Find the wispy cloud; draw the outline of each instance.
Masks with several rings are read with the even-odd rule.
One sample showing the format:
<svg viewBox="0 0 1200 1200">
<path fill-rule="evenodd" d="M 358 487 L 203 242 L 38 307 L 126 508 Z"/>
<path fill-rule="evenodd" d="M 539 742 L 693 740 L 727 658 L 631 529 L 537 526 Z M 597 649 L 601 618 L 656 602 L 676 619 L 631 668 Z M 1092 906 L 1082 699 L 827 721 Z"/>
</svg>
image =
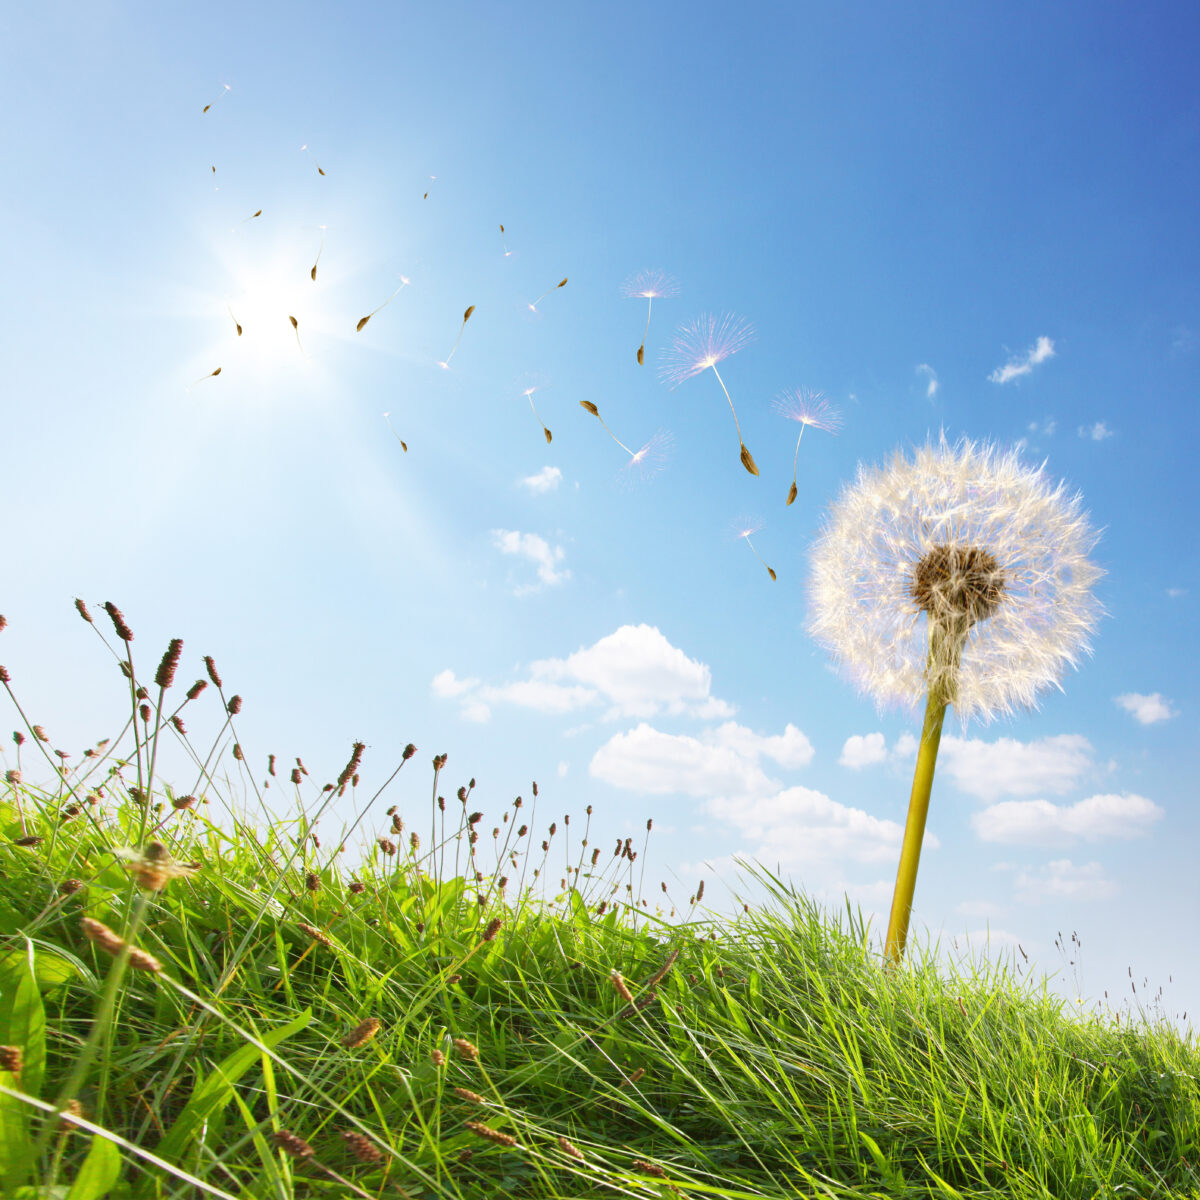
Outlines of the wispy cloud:
<svg viewBox="0 0 1200 1200">
<path fill-rule="evenodd" d="M 563 478 L 562 473 L 559 468 L 548 465 L 536 474 L 523 478 L 518 482 L 535 494 L 541 494 L 557 489 Z"/>
<path fill-rule="evenodd" d="M 1147 725 L 1166 720 L 1178 715 L 1171 705 L 1160 693 L 1145 695 L 1137 693 L 1126 693 L 1114 698 L 1114 702 L 1133 716 L 1143 725 Z"/>
<path fill-rule="evenodd" d="M 1040 336 L 1033 347 L 1022 357 L 1011 358 L 1007 364 L 994 370 L 987 378 L 992 382 L 1003 384 L 1032 372 L 1033 367 L 1055 356 L 1054 343 L 1050 337 Z"/>
<path fill-rule="evenodd" d="M 1098 421 L 1091 425 L 1083 425 L 1078 427 L 1078 433 L 1081 438 L 1089 439 L 1095 441 L 1101 441 L 1113 436 L 1113 431 L 1109 429 L 1104 421 Z"/>
<path fill-rule="evenodd" d="M 560 585 L 571 578 L 570 569 L 559 569 L 566 553 L 561 546 L 551 547 L 547 541 L 536 534 L 502 530 L 492 530 L 493 545 L 503 553 L 525 559 L 535 565 L 538 583 L 521 585 L 514 589 L 514 594 L 520 595 L 538 591 L 543 587 Z"/>
<path fill-rule="evenodd" d="M 974 815 L 971 820 L 972 826 L 982 841 L 1001 843 L 1071 844 L 1078 840 L 1095 841 L 1106 838 L 1126 840 L 1146 835 L 1151 825 L 1163 818 L 1165 811 L 1144 796 L 1129 794 L 1099 794 L 1069 805 L 1057 805 L 1045 800 L 1000 802 Z"/>
<path fill-rule="evenodd" d="M 936 370 L 930 365 L 926 363 L 921 363 L 915 368 L 917 372 L 926 376 L 926 397 L 933 400 L 939 389 L 939 380 Z"/>
<path fill-rule="evenodd" d="M 475 705 L 477 710 L 495 704 L 507 704 L 556 715 L 607 703 L 606 719 L 625 717 L 649 718 L 661 712 L 708 720 L 731 717 L 736 708 L 711 694 L 711 669 L 672 645 L 656 627 L 644 625 L 624 625 L 611 634 L 565 658 L 548 658 L 531 663 L 526 678 L 498 685 L 482 684 L 476 678 L 460 682 L 448 668 L 433 678 L 434 695 L 460 699 L 464 706 Z"/>
<path fill-rule="evenodd" d="M 1032 904 L 1048 899 L 1097 900 L 1106 898 L 1116 893 L 1116 884 L 1104 877 L 1102 865 L 1096 862 L 1076 866 L 1068 859 L 1051 860 L 1040 872 L 1021 871 L 1014 880 L 1014 888 L 1018 900 Z"/>
<path fill-rule="evenodd" d="M 1170 587 L 1166 589 L 1166 594 L 1168 598 L 1175 599 L 1182 597 L 1188 594 L 1187 589 L 1178 587 Z"/>
<path fill-rule="evenodd" d="M 1022 742 L 1009 738 L 1001 738 L 994 742 L 948 737 L 941 739 L 941 764 L 961 790 L 985 800 L 991 800 L 1003 795 L 1028 795 L 1040 792 L 1062 794 L 1070 790 L 1093 767 L 1091 743 L 1081 735 L 1060 735 L 1031 742 Z"/>
<path fill-rule="evenodd" d="M 1056 430 L 1057 425 L 1055 420 L 1052 418 L 1040 423 L 1034 421 L 1029 423 L 1027 427 L 1027 431 L 1032 434 L 1041 434 L 1047 437 L 1053 436 Z"/>
</svg>

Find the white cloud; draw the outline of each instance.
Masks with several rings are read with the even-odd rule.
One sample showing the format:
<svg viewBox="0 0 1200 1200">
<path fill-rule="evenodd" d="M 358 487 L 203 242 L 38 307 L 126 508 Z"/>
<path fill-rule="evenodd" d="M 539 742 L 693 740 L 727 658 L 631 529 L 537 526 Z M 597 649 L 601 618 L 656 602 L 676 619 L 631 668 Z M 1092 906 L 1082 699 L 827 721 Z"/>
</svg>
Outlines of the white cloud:
<svg viewBox="0 0 1200 1200">
<path fill-rule="evenodd" d="M 540 494 L 557 489 L 562 480 L 562 472 L 558 467 L 546 466 L 538 473 L 521 479 L 519 483 L 535 494 Z"/>
<path fill-rule="evenodd" d="M 649 717 L 663 710 L 674 715 L 688 713 L 709 719 L 733 714 L 733 707 L 711 696 L 711 669 L 672 645 L 656 626 L 628 624 L 564 659 L 543 659 L 530 665 L 533 677 L 548 680 L 569 679 L 592 688 L 612 703 L 608 716 Z"/>
<path fill-rule="evenodd" d="M 912 734 L 906 732 L 899 737 L 893 745 L 892 753 L 895 758 L 908 758 L 914 755 L 918 748 L 918 741 Z"/>
<path fill-rule="evenodd" d="M 1127 693 L 1114 698 L 1114 702 L 1132 715 L 1144 726 L 1172 718 L 1178 714 L 1171 706 L 1171 702 L 1158 693 L 1146 695 L 1135 693 Z"/>
<path fill-rule="evenodd" d="M 557 768 L 557 774 L 559 778 L 565 778 L 569 770 L 569 764 L 565 761 L 559 761 Z"/>
<path fill-rule="evenodd" d="M 942 738 L 940 764 L 962 791 L 985 800 L 991 800 L 1005 794 L 1028 795 L 1038 792 L 1062 794 L 1070 790 L 1084 774 L 1092 768 L 1092 745 L 1082 735 L 1061 735 L 1025 743 L 1006 737 L 990 743 L 979 739 Z"/>
<path fill-rule="evenodd" d="M 452 670 L 446 669 L 435 676 L 431 682 L 431 688 L 435 695 L 441 698 L 457 698 L 477 686 L 480 681 L 476 678 L 458 679 Z"/>
<path fill-rule="evenodd" d="M 485 723 L 490 720 L 491 712 L 489 706 L 479 701 L 467 699 L 463 704 L 460 711 L 462 719 L 476 723 Z"/>
<path fill-rule="evenodd" d="M 1070 805 L 1059 806 L 1045 800 L 1007 801 L 993 805 L 973 816 L 971 822 L 976 833 L 984 842 L 1007 843 L 1070 844 L 1077 840 L 1096 841 L 1105 838 L 1127 839 L 1146 835 L 1150 826 L 1165 815 L 1164 810 L 1146 798 L 1132 793 L 1120 794 L 1098 794 Z"/>
<path fill-rule="evenodd" d="M 1014 880 L 1014 889 L 1020 901 L 1031 904 L 1052 898 L 1062 898 L 1074 900 L 1098 900 L 1112 896 L 1117 890 L 1115 884 L 1104 877 L 1101 864 L 1094 862 L 1076 867 L 1069 858 L 1051 861 L 1039 872 L 1022 871 Z"/>
<path fill-rule="evenodd" d="M 955 905 L 955 911 L 959 912 L 968 917 L 982 918 L 999 917 L 1004 911 L 1002 906 L 990 901 L 976 900 L 978 901 L 962 901 Z"/>
<path fill-rule="evenodd" d="M 1113 432 L 1106 425 L 1105 421 L 1099 421 L 1090 426 L 1079 426 L 1078 431 L 1079 437 L 1088 438 L 1095 441 L 1101 441 L 1113 436 Z"/>
<path fill-rule="evenodd" d="M 1054 343 L 1049 337 L 1042 336 L 1037 339 L 1035 346 L 1022 357 L 1011 358 L 1005 366 L 995 369 L 988 377 L 989 381 L 1001 384 L 1031 373 L 1033 367 L 1055 356 Z"/>
<path fill-rule="evenodd" d="M 1044 436 L 1053 436 L 1057 428 L 1056 420 L 1052 419 L 1048 419 L 1040 424 L 1035 421 L 1029 423 L 1027 427 L 1028 432 L 1035 434 L 1040 432 Z"/>
<path fill-rule="evenodd" d="M 559 565 L 566 555 L 561 546 L 551 547 L 546 540 L 535 534 L 496 529 L 492 531 L 493 545 L 503 553 L 527 559 L 537 567 L 538 585 L 522 585 L 514 590 L 519 595 L 539 590 L 541 586 L 553 586 L 561 584 L 571 578 L 570 569 L 559 569 Z"/>
<path fill-rule="evenodd" d="M 460 700 L 463 705 L 474 704 L 476 715 L 467 719 L 486 720 L 490 704 L 507 704 L 559 715 L 607 702 L 606 717 L 650 717 L 662 712 L 708 720 L 730 717 L 736 708 L 711 694 L 711 672 L 708 666 L 692 659 L 671 644 L 656 627 L 625 625 L 588 647 L 584 647 L 568 657 L 537 660 L 530 665 L 528 677 L 499 685 L 483 684 L 476 678 L 458 679 L 449 668 L 435 676 L 431 688 L 438 697 Z M 801 732 L 790 725 L 776 738 L 759 738 L 755 753 L 773 757 L 783 766 L 806 765 L 813 749 Z M 747 730 L 746 737 L 758 738 Z"/>
<path fill-rule="evenodd" d="M 856 770 L 884 762 L 887 756 L 885 737 L 880 731 L 866 735 L 852 735 L 845 741 L 839 760 L 839 764 Z"/>
<path fill-rule="evenodd" d="M 936 395 L 939 389 L 939 381 L 937 373 L 933 367 L 926 363 L 921 363 L 916 368 L 916 372 L 924 374 L 927 378 L 926 395 L 928 399 L 933 399 Z"/>
<path fill-rule="evenodd" d="M 1175 599 L 1187 595 L 1187 589 L 1178 587 L 1170 587 L 1166 589 L 1166 593 L 1169 598 Z"/>
<path fill-rule="evenodd" d="M 784 768 L 795 769 L 809 765 L 814 755 L 814 749 L 805 734 L 789 722 L 782 735 L 764 736 L 756 734 L 746 727 L 731 721 L 720 726 L 712 736 L 717 744 L 731 748 L 749 758 L 764 756 L 772 759 Z"/>
<path fill-rule="evenodd" d="M 682 794 L 701 798 L 728 792 L 739 797 L 768 793 L 780 785 L 764 774 L 755 757 L 745 755 L 728 744 L 722 745 L 685 735 L 666 734 L 643 722 L 631 730 L 615 735 L 597 750 L 588 768 L 592 776 L 619 788 L 654 794 Z"/>
</svg>

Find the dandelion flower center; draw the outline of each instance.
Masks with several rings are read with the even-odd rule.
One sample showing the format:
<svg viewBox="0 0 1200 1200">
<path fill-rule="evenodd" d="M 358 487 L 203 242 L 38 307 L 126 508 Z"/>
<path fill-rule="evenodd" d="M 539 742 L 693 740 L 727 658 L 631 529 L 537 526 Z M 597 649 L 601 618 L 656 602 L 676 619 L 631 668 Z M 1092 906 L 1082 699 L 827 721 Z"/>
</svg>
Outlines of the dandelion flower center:
<svg viewBox="0 0 1200 1200">
<path fill-rule="evenodd" d="M 934 620 L 942 622 L 965 618 L 971 626 L 991 615 L 1003 600 L 1005 589 L 1005 576 L 994 555 L 982 548 L 938 544 L 932 547 L 915 565 L 911 587 L 912 600 Z"/>
</svg>

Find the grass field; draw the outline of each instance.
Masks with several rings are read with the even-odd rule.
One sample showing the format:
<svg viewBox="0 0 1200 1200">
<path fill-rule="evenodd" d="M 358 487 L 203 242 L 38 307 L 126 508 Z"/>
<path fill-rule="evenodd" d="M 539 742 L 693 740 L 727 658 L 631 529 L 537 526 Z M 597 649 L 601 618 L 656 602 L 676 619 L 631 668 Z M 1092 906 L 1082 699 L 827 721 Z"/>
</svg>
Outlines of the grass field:
<svg viewBox="0 0 1200 1200">
<path fill-rule="evenodd" d="M 113 608 L 110 647 L 128 682 L 128 724 L 109 742 L 63 759 L 22 712 L 15 683 L 0 669 L 16 715 L 0 810 L 0 1195 L 71 1200 L 295 1196 L 1048 1197 L 1059 1198 L 1200 1196 L 1200 1053 L 1169 1026 L 1064 1016 L 1059 1000 L 1017 985 L 1006 970 L 943 979 L 927 955 L 889 971 L 872 952 L 860 917 L 831 923 L 803 896 L 756 868 L 770 901 L 724 916 L 643 876 L 645 842 L 596 840 L 590 811 L 570 817 L 537 812 L 536 787 L 498 813 L 475 812 L 471 781 L 457 779 L 447 758 L 406 748 L 395 770 L 433 772 L 428 808 L 394 812 L 385 789 L 368 796 L 359 786 L 360 746 L 327 784 L 291 763 L 246 764 L 236 738 L 240 701 L 222 688 L 215 663 L 188 690 L 174 680 L 182 645 L 171 644 L 152 677 L 139 673 L 123 616 Z M 182 795 L 157 779 L 159 749 L 191 756 L 199 783 Z M 185 722 L 202 705 L 221 713 L 221 730 L 208 750 L 191 746 Z M 359 815 L 337 838 L 314 824 L 334 801 Z M 232 761 L 249 790 L 234 796 L 224 778 Z"/>
</svg>

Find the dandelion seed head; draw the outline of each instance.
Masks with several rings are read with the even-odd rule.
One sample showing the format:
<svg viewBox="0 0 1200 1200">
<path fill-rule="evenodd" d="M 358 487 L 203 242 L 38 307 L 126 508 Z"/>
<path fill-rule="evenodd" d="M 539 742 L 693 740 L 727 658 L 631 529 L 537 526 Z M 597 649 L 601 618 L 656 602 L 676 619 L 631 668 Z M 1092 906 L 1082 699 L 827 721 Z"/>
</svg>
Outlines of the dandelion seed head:
<svg viewBox="0 0 1200 1200">
<path fill-rule="evenodd" d="M 1064 668 L 1078 665 L 1103 610 L 1092 591 L 1103 571 L 1087 558 L 1098 539 L 1078 496 L 1021 461 L 1017 452 L 965 440 L 950 445 L 943 436 L 907 457 L 899 452 L 884 467 L 863 467 L 830 509 L 811 559 L 809 630 L 854 681 L 883 707 L 894 704 L 915 709 L 934 682 L 949 686 L 960 720 L 991 718 L 1035 705 L 1038 692 L 1059 684 Z M 960 621 L 964 639 L 950 661 L 930 654 L 930 621 Z"/>
<path fill-rule="evenodd" d="M 727 313 L 720 318 L 708 314 L 678 326 L 671 347 L 665 352 L 659 377 L 673 387 L 711 367 L 743 349 L 753 341 L 755 336 L 753 328 L 746 320 Z"/>
<path fill-rule="evenodd" d="M 679 284 L 674 278 L 660 270 L 647 270 L 639 273 L 625 281 L 621 288 L 622 295 L 626 298 L 664 299 L 677 297 L 680 292 Z"/>
<path fill-rule="evenodd" d="M 798 423 L 836 435 L 843 423 L 839 410 L 823 397 L 820 392 L 807 389 L 795 389 L 778 396 L 773 402 L 774 407 L 785 417 Z"/>
<path fill-rule="evenodd" d="M 735 540 L 747 540 L 765 527 L 765 522 L 761 517 L 753 515 L 739 516 L 729 527 Z"/>
</svg>

